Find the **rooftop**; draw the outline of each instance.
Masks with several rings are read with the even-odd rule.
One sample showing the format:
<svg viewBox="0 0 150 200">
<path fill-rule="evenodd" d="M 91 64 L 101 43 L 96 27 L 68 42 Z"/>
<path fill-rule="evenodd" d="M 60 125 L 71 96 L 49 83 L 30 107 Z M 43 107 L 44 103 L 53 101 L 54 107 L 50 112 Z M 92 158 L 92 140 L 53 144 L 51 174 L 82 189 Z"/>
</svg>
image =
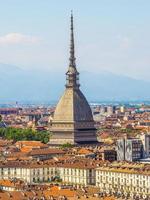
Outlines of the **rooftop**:
<svg viewBox="0 0 150 200">
<path fill-rule="evenodd" d="M 150 176 L 150 166 L 149 164 L 139 163 L 123 162 L 115 162 L 111 163 L 108 163 L 96 169 L 102 171 L 107 171 L 119 173 L 127 173 L 131 174 L 146 175 Z"/>
</svg>

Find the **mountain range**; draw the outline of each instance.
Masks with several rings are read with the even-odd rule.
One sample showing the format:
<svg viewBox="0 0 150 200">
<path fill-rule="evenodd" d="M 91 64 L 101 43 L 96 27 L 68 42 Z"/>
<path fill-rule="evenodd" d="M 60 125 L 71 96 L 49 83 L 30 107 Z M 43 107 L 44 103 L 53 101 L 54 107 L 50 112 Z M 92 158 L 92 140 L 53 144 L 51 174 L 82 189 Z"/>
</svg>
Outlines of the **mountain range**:
<svg viewBox="0 0 150 200">
<path fill-rule="evenodd" d="M 64 89 L 65 81 L 65 73 L 62 71 L 57 71 L 31 70 L 24 70 L 16 66 L 0 63 L 0 102 L 9 101 L 45 101 L 49 102 L 53 101 L 58 100 Z M 150 100 L 150 82 L 142 80 L 138 80 L 125 76 L 121 75 L 117 75 L 109 72 L 96 72 L 80 71 L 80 77 L 81 89 L 89 101 L 97 101 L 108 100 L 113 101 L 120 100 L 118 101 L 127 100 L 125 101 L 132 100 Z"/>
</svg>

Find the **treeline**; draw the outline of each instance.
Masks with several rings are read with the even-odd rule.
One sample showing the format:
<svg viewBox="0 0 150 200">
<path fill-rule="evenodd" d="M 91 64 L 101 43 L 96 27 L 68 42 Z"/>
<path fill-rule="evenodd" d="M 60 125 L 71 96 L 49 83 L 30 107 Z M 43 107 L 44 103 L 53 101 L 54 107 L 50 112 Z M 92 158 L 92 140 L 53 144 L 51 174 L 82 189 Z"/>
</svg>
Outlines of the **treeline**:
<svg viewBox="0 0 150 200">
<path fill-rule="evenodd" d="M 48 131 L 35 131 L 31 129 L 21 129 L 9 127 L 5 128 L 0 128 L 0 137 L 1 137 L 8 140 L 12 140 L 16 142 L 17 141 L 27 141 L 31 140 L 40 141 L 44 143 L 48 143 L 49 142 L 50 134 Z"/>
</svg>

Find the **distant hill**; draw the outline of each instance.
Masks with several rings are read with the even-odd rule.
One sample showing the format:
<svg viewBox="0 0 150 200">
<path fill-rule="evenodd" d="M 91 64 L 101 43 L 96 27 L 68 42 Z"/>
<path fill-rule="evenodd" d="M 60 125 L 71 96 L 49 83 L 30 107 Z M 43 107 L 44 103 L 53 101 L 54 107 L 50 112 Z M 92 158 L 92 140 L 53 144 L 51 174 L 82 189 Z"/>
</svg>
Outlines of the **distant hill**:
<svg viewBox="0 0 150 200">
<path fill-rule="evenodd" d="M 0 63 L 0 101 L 48 101 L 57 100 L 62 93 L 64 89 L 65 81 L 65 77 L 64 72 L 60 72 L 36 71 L 29 71 L 23 70 L 16 66 Z M 142 80 L 138 80 L 130 78 L 125 76 L 117 75 L 108 72 L 92 73 L 84 71 L 80 73 L 80 77 L 81 89 L 84 93 L 88 100 L 92 101 L 109 100 L 150 100 L 150 82 L 146 82 Z"/>
<path fill-rule="evenodd" d="M 150 98 L 150 82 L 142 81 L 144 80 L 137 80 L 126 76 L 118 75 L 107 72 L 95 73 L 91 73 L 87 72 L 82 74 L 82 83 L 84 86 L 84 91 L 86 92 L 89 99 L 90 100 L 108 100 L 112 101 L 123 100 L 149 100 Z M 88 89 L 87 93 L 85 90 L 85 85 Z"/>
</svg>

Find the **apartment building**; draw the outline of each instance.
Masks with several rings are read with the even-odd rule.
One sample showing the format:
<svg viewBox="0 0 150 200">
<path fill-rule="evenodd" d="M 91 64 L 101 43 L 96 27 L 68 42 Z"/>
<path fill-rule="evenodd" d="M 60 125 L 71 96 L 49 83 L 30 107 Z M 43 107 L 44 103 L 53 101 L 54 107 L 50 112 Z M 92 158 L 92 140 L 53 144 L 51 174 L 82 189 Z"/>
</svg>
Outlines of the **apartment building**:
<svg viewBox="0 0 150 200">
<path fill-rule="evenodd" d="M 38 183 L 49 182 L 56 180 L 61 181 L 68 184 L 82 185 L 86 186 L 87 185 L 95 185 L 95 165 L 87 160 L 88 159 L 84 159 L 80 160 L 72 160 L 69 162 L 59 162 L 53 160 L 49 160 L 44 162 L 30 161 L 22 162 L 24 161 L 14 162 L 10 161 L 5 163 L 0 164 L 0 179 L 9 180 L 13 179 L 17 179 L 22 180 L 30 184 Z"/>
<path fill-rule="evenodd" d="M 101 192 L 105 192 L 110 194 L 117 193 L 126 197 L 130 197 L 134 199 L 136 199 L 137 196 L 141 199 L 149 198 L 150 196 L 150 165 L 144 166 L 146 165 L 141 164 L 137 164 L 120 162 L 115 162 L 110 165 L 108 165 L 102 166 L 96 169 L 96 186 L 99 187 Z"/>
</svg>

